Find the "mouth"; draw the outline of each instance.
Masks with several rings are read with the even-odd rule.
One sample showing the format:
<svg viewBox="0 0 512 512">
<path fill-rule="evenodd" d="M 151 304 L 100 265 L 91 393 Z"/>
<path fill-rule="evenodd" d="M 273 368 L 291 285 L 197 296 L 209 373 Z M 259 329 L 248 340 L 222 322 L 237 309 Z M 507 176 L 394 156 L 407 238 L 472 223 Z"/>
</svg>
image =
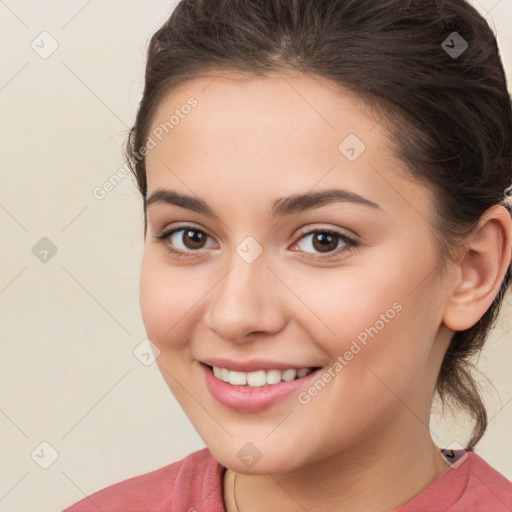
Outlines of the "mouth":
<svg viewBox="0 0 512 512">
<path fill-rule="evenodd" d="M 201 362 L 198 367 L 203 373 L 206 386 L 211 396 L 224 407 L 241 412 L 256 412 L 261 411 L 287 398 L 291 398 L 294 394 L 298 397 L 300 391 L 311 385 L 323 367 L 306 367 L 294 369 L 290 368 L 284 369 L 262 369 L 249 372 L 235 371 L 206 364 Z"/>
<path fill-rule="evenodd" d="M 302 367 L 294 369 L 264 369 L 248 372 L 231 370 L 221 367 L 209 365 L 203 363 L 215 377 L 234 386 L 253 387 L 266 387 L 276 385 L 282 382 L 289 382 L 301 379 L 314 372 L 320 369 L 320 367 Z"/>
</svg>

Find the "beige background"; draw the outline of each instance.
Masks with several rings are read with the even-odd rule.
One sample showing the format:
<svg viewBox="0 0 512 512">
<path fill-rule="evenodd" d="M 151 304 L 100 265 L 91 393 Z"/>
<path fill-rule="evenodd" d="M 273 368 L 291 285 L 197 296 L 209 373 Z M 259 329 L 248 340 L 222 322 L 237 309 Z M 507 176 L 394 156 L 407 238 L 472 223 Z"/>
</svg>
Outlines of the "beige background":
<svg viewBox="0 0 512 512">
<path fill-rule="evenodd" d="M 58 510 L 109 484 L 164 466 L 204 446 L 166 386 L 154 364 L 146 366 L 132 353 L 145 337 L 138 302 L 138 276 L 142 245 L 142 205 L 131 177 L 127 177 L 101 201 L 92 196 L 94 188 L 102 185 L 123 164 L 120 147 L 132 122 L 142 90 L 145 51 L 149 38 L 172 11 L 175 2 L 159 0 L 90 0 L 46 1 L 0 0 L 1 44 L 0 90 L 2 162 L 0 194 L 1 259 L 0 276 L 1 353 L 0 392 L 0 512 L 41 512 Z M 487 401 L 493 420 L 477 451 L 506 476 L 512 479 L 512 448 L 509 435 L 512 416 L 512 384 L 509 376 L 512 365 L 512 301 L 509 296 L 499 325 L 480 363 L 497 390 L 488 385 Z M 512 78 L 512 0 L 483 0 L 474 3 L 496 29 L 508 75 Z M 461 421 L 448 425 L 435 422 L 433 428 L 442 444 L 464 443 L 466 429 Z M 39 242 L 38 251 L 49 250 L 44 263 L 31 250 Z M 42 237 L 49 238 L 59 252 L 53 255 Z"/>
</svg>

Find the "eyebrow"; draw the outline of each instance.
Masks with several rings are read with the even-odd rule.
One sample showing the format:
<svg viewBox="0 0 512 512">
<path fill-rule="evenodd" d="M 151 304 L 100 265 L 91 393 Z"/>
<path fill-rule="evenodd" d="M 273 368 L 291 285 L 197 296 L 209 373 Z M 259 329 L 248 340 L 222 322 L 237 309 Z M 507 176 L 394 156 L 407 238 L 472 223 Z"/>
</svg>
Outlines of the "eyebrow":
<svg viewBox="0 0 512 512">
<path fill-rule="evenodd" d="M 282 217 L 320 207 L 331 203 L 342 202 L 354 203 L 369 207 L 376 209 L 380 209 L 379 205 L 372 201 L 365 198 L 359 194 L 342 189 L 329 189 L 324 191 L 314 192 L 310 192 L 277 199 L 273 204 L 269 212 L 272 217 Z M 216 214 L 206 202 L 201 199 L 185 195 L 169 190 L 158 188 L 149 196 L 145 202 L 146 209 L 153 204 L 158 203 L 175 205 L 211 217 L 217 217 Z"/>
</svg>

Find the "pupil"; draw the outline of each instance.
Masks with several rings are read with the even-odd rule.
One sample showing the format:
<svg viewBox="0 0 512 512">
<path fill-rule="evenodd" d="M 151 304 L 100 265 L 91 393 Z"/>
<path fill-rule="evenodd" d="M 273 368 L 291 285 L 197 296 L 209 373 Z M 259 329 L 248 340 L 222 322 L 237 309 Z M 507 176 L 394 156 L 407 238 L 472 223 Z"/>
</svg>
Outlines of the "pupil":
<svg viewBox="0 0 512 512">
<path fill-rule="evenodd" d="M 203 237 L 202 235 L 203 234 L 198 231 L 196 231 L 190 230 L 185 233 L 185 237 L 186 236 L 192 240 L 191 244 L 193 247 L 191 248 L 198 248 L 195 246 L 201 246 L 202 241 Z"/>
<path fill-rule="evenodd" d="M 337 241 L 333 235 L 326 233 L 319 233 L 314 237 L 314 241 L 315 249 L 319 250 L 322 252 L 328 252 L 329 249 L 336 249 Z M 317 248 L 317 241 L 320 242 Z M 334 245 L 332 244 L 334 240 Z"/>
</svg>

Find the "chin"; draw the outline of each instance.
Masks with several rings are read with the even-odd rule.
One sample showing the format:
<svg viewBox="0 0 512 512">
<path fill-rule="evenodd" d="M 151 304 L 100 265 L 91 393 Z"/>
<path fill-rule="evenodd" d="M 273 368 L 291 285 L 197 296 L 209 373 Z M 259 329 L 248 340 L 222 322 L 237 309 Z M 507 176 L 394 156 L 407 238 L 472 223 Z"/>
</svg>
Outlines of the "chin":
<svg viewBox="0 0 512 512">
<path fill-rule="evenodd" d="M 241 474 L 254 475 L 276 474 L 289 472 L 295 470 L 309 462 L 303 457 L 307 457 L 307 453 L 298 453 L 296 444 L 294 447 L 283 446 L 282 444 L 269 441 L 253 442 L 228 438 L 223 445 L 214 441 L 205 443 L 212 454 L 222 465 Z"/>
</svg>

